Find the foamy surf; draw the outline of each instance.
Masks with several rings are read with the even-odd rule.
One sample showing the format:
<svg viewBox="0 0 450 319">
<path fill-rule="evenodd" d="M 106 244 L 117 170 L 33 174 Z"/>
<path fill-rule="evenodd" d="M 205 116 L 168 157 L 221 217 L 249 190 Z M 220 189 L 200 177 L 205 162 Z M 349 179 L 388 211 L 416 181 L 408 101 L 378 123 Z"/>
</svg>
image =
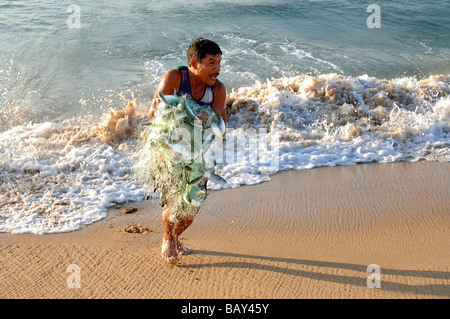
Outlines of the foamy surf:
<svg viewBox="0 0 450 319">
<path fill-rule="evenodd" d="M 450 75 L 433 76 L 420 80 L 415 78 L 379 79 L 367 76 L 354 77 L 331 74 L 316 76 L 303 75 L 276 79 L 231 91 L 227 99 L 229 117 L 222 161 L 218 161 L 219 173 L 229 182 L 225 185 L 209 183 L 208 188 L 218 190 L 222 188 L 254 184 L 269 180 L 271 175 L 281 170 L 296 169 L 309 169 L 322 166 L 353 165 L 359 163 L 431 160 L 442 162 L 449 162 L 450 102 Z M 108 208 L 122 203 L 143 200 L 147 194 L 132 174 L 135 156 L 140 144 L 141 123 L 146 117 L 148 103 L 131 102 L 122 110 L 109 110 L 102 122 L 93 123 L 81 118 L 60 123 L 44 122 L 28 108 L 16 108 L 0 114 L 0 122 L 3 128 L 0 134 L 0 231 L 7 232 L 41 234 L 72 231 L 104 218 Z"/>
<path fill-rule="evenodd" d="M 230 109 L 229 126 L 251 128 L 263 127 L 269 130 L 278 129 L 280 138 L 280 169 L 300 169 L 328 165 L 346 165 L 364 162 L 389 162 L 401 160 L 410 160 L 433 159 L 448 162 L 449 103 L 449 76 L 435 76 L 419 81 L 413 78 L 395 79 L 391 81 L 362 76 L 356 78 L 333 74 L 328 74 L 317 77 L 305 76 L 278 79 L 238 90 L 229 95 L 228 105 Z"/>
<path fill-rule="evenodd" d="M 75 230 L 105 217 L 109 207 L 125 202 L 142 200 L 146 193 L 134 181 L 132 174 L 132 156 L 138 141 L 136 137 L 131 137 L 138 124 L 137 115 L 140 111 L 134 103 L 129 103 L 125 111 L 111 110 L 102 125 L 85 123 L 80 126 L 58 125 L 49 122 L 18 125 L 0 134 L 1 159 L 0 164 L 0 231 L 7 231 L 19 233 L 28 232 L 42 234 Z"/>
</svg>

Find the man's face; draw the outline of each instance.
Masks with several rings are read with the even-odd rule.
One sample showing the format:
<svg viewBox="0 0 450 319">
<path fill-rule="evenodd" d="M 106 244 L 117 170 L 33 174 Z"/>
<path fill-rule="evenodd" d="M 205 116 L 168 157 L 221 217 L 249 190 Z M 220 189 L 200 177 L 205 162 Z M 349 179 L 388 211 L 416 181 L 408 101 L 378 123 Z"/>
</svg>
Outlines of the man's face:
<svg viewBox="0 0 450 319">
<path fill-rule="evenodd" d="M 220 71 L 221 54 L 213 55 L 208 54 L 200 61 L 202 62 L 195 64 L 197 65 L 196 70 L 196 74 L 201 77 L 204 83 L 209 86 L 213 86 L 215 83 Z"/>
</svg>

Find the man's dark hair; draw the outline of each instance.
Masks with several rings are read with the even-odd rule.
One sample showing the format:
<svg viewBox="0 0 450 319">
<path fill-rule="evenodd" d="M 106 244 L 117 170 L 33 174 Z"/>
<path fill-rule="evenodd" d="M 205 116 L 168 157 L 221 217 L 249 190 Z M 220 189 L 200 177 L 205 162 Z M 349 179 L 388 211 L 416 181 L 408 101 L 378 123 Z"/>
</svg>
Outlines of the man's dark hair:
<svg viewBox="0 0 450 319">
<path fill-rule="evenodd" d="M 214 42 L 213 41 L 202 38 L 197 38 L 199 39 L 194 40 L 187 50 L 187 56 L 189 65 L 190 67 L 190 63 L 191 59 L 193 59 L 199 62 L 204 58 L 205 58 L 207 54 L 213 55 L 222 54 L 222 52 L 219 46 Z"/>
</svg>

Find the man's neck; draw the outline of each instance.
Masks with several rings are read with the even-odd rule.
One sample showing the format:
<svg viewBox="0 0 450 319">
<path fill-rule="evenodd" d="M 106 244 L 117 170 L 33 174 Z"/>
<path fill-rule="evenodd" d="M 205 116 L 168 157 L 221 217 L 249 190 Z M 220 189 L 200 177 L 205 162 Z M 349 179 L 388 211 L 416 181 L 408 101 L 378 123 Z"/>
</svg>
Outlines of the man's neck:
<svg viewBox="0 0 450 319">
<path fill-rule="evenodd" d="M 190 83 L 191 94 L 192 94 L 194 99 L 199 98 L 199 96 L 203 95 L 206 85 L 201 79 L 198 75 L 195 74 L 195 70 L 192 70 L 192 68 L 188 68 L 189 83 Z"/>
<path fill-rule="evenodd" d="M 196 89 L 200 88 L 204 89 L 206 86 L 206 85 L 201 79 L 197 74 L 196 76 L 195 70 L 191 69 L 193 68 L 188 68 L 188 70 L 189 80 L 191 85 L 191 89 Z"/>
</svg>

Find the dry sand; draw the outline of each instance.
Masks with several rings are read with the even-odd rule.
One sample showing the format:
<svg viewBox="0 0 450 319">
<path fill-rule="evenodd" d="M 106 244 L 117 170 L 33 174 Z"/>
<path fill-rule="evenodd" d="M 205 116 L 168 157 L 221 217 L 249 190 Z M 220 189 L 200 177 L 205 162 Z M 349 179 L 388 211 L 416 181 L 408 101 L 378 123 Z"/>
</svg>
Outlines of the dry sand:
<svg viewBox="0 0 450 319">
<path fill-rule="evenodd" d="M 130 203 L 127 207 L 138 207 L 138 211 L 125 214 L 119 209 L 112 209 L 106 219 L 75 232 L 49 235 L 16 234 L 0 233 L 0 298 L 284 298 L 450 298 L 449 253 L 450 198 L 449 194 L 450 164 L 426 162 L 413 163 L 373 164 L 284 172 L 274 175 L 270 182 L 233 189 L 211 192 L 194 223 L 183 235 L 183 244 L 195 251 L 191 255 L 183 257 L 177 267 L 165 265 L 160 256 L 162 230 L 160 218 L 161 210 L 156 201 Z M 380 266 L 380 288 L 367 288 L 367 278 L 372 275 L 366 270 L 371 263 Z M 66 272 L 72 263 L 79 267 L 81 288 L 68 288 L 67 279 L 75 276 L 77 272 Z"/>
</svg>

